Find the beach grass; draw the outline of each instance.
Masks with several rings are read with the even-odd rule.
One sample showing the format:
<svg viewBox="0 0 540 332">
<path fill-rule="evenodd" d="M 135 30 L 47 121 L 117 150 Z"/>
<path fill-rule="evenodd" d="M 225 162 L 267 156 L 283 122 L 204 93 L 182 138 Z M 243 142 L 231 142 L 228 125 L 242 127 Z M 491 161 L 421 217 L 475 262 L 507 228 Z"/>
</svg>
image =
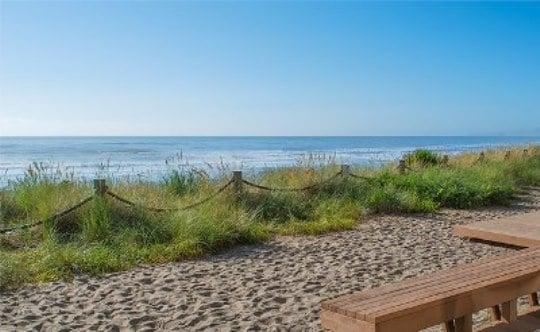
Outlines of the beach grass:
<svg viewBox="0 0 540 332">
<path fill-rule="evenodd" d="M 319 183 L 317 187 L 301 191 L 265 191 L 245 186 L 241 193 L 235 193 L 229 188 L 213 199 L 193 209 L 156 213 L 140 207 L 126 205 L 107 196 L 94 199 L 76 211 L 58 219 L 46 219 L 56 212 L 71 206 L 93 193 L 91 184 L 57 174 L 53 175 L 31 168 L 25 177 L 12 183 L 0 194 L 1 227 L 8 228 L 38 220 L 45 220 L 40 226 L 0 235 L 0 288 L 16 287 L 29 283 L 71 279 L 78 274 L 98 275 L 109 272 L 124 270 L 137 265 L 159 263 L 189 259 L 218 252 L 231 246 L 265 241 L 276 235 L 314 235 L 353 228 L 364 215 L 375 213 L 404 213 L 433 212 L 441 208 L 469 208 L 509 204 L 523 187 L 540 185 L 540 146 L 520 147 L 457 154 L 447 159 L 433 151 L 419 150 L 403 156 L 408 170 L 399 173 L 396 162 L 372 168 L 354 167 L 350 172 L 365 178 L 334 176 L 341 168 L 331 160 L 316 164 L 311 160 L 299 162 L 296 166 L 272 169 L 247 177 L 249 181 L 275 188 L 299 188 Z M 160 182 L 130 181 L 109 181 L 111 191 L 140 205 L 163 208 L 179 208 L 204 199 L 229 181 L 227 174 L 212 178 L 200 170 L 174 170 Z"/>
</svg>

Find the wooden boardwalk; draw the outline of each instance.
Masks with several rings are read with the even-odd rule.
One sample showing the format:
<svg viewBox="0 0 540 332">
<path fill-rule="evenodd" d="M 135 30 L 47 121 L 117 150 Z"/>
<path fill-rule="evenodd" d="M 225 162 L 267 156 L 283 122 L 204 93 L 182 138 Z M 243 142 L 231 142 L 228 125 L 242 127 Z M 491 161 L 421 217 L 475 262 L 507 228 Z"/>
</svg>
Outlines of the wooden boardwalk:
<svg viewBox="0 0 540 332">
<path fill-rule="evenodd" d="M 527 247 L 540 246 L 540 211 L 538 211 L 517 216 L 506 218 L 479 222 L 466 225 L 459 225 L 454 227 L 454 235 L 459 236 L 501 243 L 523 247 Z"/>
</svg>

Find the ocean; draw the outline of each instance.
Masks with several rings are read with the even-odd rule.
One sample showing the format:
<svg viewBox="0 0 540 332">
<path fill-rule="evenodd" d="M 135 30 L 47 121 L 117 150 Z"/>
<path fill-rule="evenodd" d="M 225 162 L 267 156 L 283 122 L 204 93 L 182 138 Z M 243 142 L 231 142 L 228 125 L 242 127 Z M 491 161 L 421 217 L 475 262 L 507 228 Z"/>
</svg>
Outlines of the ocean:
<svg viewBox="0 0 540 332">
<path fill-rule="evenodd" d="M 0 184 L 5 185 L 11 180 L 20 178 L 32 163 L 39 163 L 50 172 L 60 171 L 69 173 L 78 178 L 89 178 L 99 176 L 118 178 L 129 177 L 150 180 L 158 180 L 171 169 L 191 167 L 205 168 L 211 173 L 227 170 L 238 169 L 249 171 L 257 171 L 266 168 L 293 165 L 301 160 L 315 162 L 331 159 L 340 163 L 367 165 L 376 165 L 396 159 L 406 152 L 419 148 L 425 148 L 449 154 L 465 151 L 519 144 L 540 143 L 540 137 L 508 137 L 504 136 L 484 137 L 477 136 L 427 137 L 372 137 L 360 136 L 358 137 L 0 137 Z"/>
</svg>

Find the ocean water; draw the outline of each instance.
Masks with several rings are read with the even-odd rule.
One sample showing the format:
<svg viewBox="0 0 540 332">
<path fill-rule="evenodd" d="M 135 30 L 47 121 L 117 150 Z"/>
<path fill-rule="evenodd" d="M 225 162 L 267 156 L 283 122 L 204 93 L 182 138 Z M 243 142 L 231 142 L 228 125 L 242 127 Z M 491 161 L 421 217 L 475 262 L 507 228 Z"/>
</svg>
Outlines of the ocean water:
<svg viewBox="0 0 540 332">
<path fill-rule="evenodd" d="M 40 163 L 50 172 L 58 170 L 72 174 L 76 177 L 89 178 L 96 176 L 123 177 L 157 180 L 173 168 L 197 167 L 206 169 L 211 173 L 233 169 L 255 171 L 271 167 L 293 165 L 299 161 L 311 158 L 315 161 L 329 158 L 340 163 L 375 165 L 399 158 L 404 153 L 419 148 L 426 148 L 449 154 L 492 147 L 540 142 L 540 137 L 486 137 L 473 136 L 469 137 L 0 137 L 0 183 L 4 186 L 9 181 L 23 176 L 29 165 L 35 162 Z"/>
</svg>

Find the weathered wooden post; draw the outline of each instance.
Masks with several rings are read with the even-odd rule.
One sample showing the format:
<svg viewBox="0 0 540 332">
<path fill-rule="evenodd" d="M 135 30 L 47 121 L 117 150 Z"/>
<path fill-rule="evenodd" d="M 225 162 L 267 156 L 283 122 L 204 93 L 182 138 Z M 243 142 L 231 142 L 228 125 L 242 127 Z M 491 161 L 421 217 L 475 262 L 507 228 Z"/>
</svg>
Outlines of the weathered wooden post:
<svg viewBox="0 0 540 332">
<path fill-rule="evenodd" d="M 406 165 L 405 160 L 401 159 L 400 161 L 399 159 L 398 170 L 400 174 L 404 174 L 406 169 Z"/>
<path fill-rule="evenodd" d="M 94 179 L 93 181 L 94 189 L 94 193 L 96 196 L 103 197 L 105 194 L 107 190 L 106 182 L 105 179 Z"/>
<path fill-rule="evenodd" d="M 478 160 L 478 162 L 484 162 L 485 158 L 485 154 L 482 150 L 482 152 L 480 152 Z"/>
<path fill-rule="evenodd" d="M 350 165 L 346 164 L 342 164 L 341 167 L 341 176 L 344 177 L 348 177 L 350 174 Z"/>
<path fill-rule="evenodd" d="M 236 197 L 238 199 L 241 197 L 243 190 L 242 171 L 233 171 L 233 190 Z"/>
</svg>

